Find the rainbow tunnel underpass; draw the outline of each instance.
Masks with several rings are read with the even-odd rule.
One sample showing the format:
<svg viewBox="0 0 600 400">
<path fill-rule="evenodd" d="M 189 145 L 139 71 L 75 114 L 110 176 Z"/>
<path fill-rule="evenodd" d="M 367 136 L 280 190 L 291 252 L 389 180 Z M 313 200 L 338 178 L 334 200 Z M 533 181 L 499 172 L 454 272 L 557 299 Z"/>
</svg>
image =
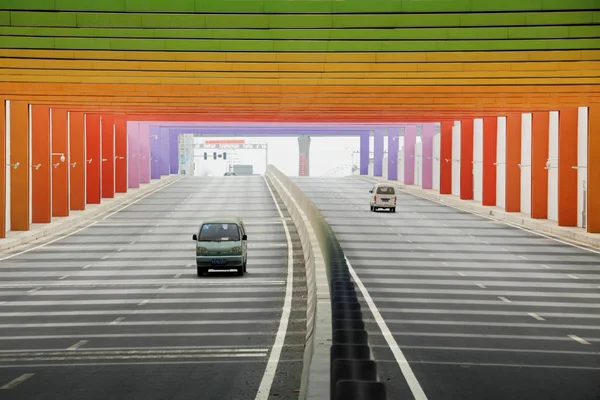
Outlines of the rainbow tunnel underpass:
<svg viewBox="0 0 600 400">
<path fill-rule="evenodd" d="M 546 1 L 470 1 L 256 0 L 111 0 L 80 3 L 70 0 L 0 0 L 0 159 L 6 166 L 0 170 L 0 399 L 329 399 L 333 400 L 430 399 L 597 399 L 600 395 L 600 156 L 600 5 L 597 0 Z"/>
</svg>

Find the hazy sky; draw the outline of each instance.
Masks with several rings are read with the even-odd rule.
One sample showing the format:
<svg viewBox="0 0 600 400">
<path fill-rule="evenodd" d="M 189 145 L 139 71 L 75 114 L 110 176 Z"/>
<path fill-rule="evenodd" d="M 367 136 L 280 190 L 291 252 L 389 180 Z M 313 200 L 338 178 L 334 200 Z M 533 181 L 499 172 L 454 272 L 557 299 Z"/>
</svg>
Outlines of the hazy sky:
<svg viewBox="0 0 600 400">
<path fill-rule="evenodd" d="M 315 177 L 322 176 L 344 176 L 351 175 L 351 164 L 359 165 L 359 153 L 353 154 L 353 151 L 358 151 L 360 145 L 358 136 L 341 138 L 333 137 L 312 137 L 310 151 L 310 175 Z M 289 176 L 298 176 L 298 142 L 296 137 L 252 138 L 235 138 L 255 142 L 268 143 L 268 161 Z M 228 152 L 228 158 L 235 160 L 237 164 L 253 164 L 255 174 L 264 174 L 266 166 L 265 150 L 236 150 Z M 213 160 L 214 159 L 205 160 L 201 157 L 196 157 L 196 163 L 198 164 L 196 170 L 203 174 L 222 176 L 227 170 L 229 163 L 221 159 Z M 384 142 L 384 149 L 387 150 L 387 138 Z M 373 148 L 373 138 L 371 138 L 371 152 Z"/>
</svg>

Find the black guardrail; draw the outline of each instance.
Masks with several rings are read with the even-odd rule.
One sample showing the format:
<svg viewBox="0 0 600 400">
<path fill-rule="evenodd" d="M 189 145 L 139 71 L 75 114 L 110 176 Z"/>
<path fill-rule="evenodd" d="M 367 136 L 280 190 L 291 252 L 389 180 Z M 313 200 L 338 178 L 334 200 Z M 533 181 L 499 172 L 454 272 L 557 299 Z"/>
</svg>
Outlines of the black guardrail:
<svg viewBox="0 0 600 400">
<path fill-rule="evenodd" d="M 330 369 L 331 373 L 330 400 L 387 400 L 387 395 L 385 384 L 378 381 L 377 364 L 372 358 L 372 352 L 368 342 L 368 333 L 366 329 L 361 308 L 354 283 L 347 264 L 346 258 L 336 237 L 328 223 L 322 218 L 328 250 L 322 252 L 328 255 L 326 261 L 330 289 L 332 313 L 332 343 L 330 353 Z"/>
</svg>

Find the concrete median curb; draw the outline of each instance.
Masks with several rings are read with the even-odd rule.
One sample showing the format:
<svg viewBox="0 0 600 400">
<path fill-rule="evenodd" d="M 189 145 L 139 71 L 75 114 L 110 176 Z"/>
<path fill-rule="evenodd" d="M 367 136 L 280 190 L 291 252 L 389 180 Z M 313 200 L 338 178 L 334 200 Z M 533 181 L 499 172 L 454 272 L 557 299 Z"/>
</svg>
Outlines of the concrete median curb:
<svg viewBox="0 0 600 400">
<path fill-rule="evenodd" d="M 15 248 L 33 243 L 38 240 L 55 236 L 60 236 L 68 231 L 82 226 L 103 215 L 107 214 L 138 200 L 142 197 L 152 193 L 164 187 L 181 179 L 181 175 L 171 175 L 145 185 L 131 192 L 116 194 L 115 198 L 111 199 L 104 199 L 105 202 L 97 205 L 88 205 L 88 209 L 80 211 L 71 211 L 70 217 L 60 217 L 54 221 L 48 224 L 36 224 L 30 231 L 18 232 L 10 232 L 6 238 L 0 240 L 0 252 L 4 252 Z"/>
<path fill-rule="evenodd" d="M 443 195 L 431 190 L 418 188 L 379 178 L 373 177 L 360 176 L 359 178 L 367 179 L 372 182 L 382 182 L 387 181 L 406 193 L 478 215 L 519 227 L 538 233 L 543 234 L 557 238 L 571 241 L 580 244 L 600 248 L 600 235 L 596 234 L 588 234 L 581 232 L 574 231 L 564 227 L 560 227 L 547 220 L 537 220 L 526 217 L 518 213 L 510 213 L 494 209 L 480 204 L 473 201 L 462 200 L 454 198 L 450 195 Z"/>
<path fill-rule="evenodd" d="M 297 199 L 290 191 L 294 183 L 282 174 L 278 176 L 269 169 L 265 175 L 278 193 L 290 214 L 299 234 L 304 255 L 307 284 L 307 334 L 305 344 L 304 360 L 299 399 L 321 399 L 328 398 L 330 387 L 330 349 L 332 338 L 332 324 L 330 292 L 324 257 L 309 217 L 303 210 L 301 203 L 309 201 L 306 197 Z"/>
</svg>

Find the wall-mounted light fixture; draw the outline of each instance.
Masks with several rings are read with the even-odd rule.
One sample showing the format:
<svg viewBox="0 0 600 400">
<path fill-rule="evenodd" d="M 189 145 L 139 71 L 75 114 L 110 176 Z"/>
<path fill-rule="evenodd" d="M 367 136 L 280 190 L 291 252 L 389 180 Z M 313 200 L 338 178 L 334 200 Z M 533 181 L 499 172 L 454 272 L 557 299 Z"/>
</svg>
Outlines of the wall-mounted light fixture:
<svg viewBox="0 0 600 400">
<path fill-rule="evenodd" d="M 122 160 L 126 157 L 120 156 L 115 156 L 115 160 L 120 159 L 118 160 Z"/>
<path fill-rule="evenodd" d="M 36 170 L 39 170 L 41 166 L 41 164 L 35 164 L 37 165 L 32 165 L 30 166 Z"/>
<path fill-rule="evenodd" d="M 460 162 L 460 159 L 448 159 L 446 158 L 445 160 L 447 163 L 451 161 L 458 162 Z"/>
<path fill-rule="evenodd" d="M 85 161 L 89 164 L 91 164 L 93 160 L 93 159 L 90 159 Z"/>
<path fill-rule="evenodd" d="M 573 169 L 578 169 L 576 170 L 581 169 L 587 169 L 587 166 L 572 166 Z"/>
<path fill-rule="evenodd" d="M 103 158 L 102 161 L 103 162 L 109 161 L 108 160 Z"/>
<path fill-rule="evenodd" d="M 54 164 L 51 165 L 56 169 L 60 164 L 61 163 L 56 163 Z"/>
<path fill-rule="evenodd" d="M 492 164 L 495 166 L 503 165 L 507 164 L 503 162 L 501 163 L 496 162 Z"/>
<path fill-rule="evenodd" d="M 66 159 L 64 153 L 52 153 L 52 156 L 60 156 L 60 162 L 65 162 Z"/>
<path fill-rule="evenodd" d="M 516 164 L 520 167 L 519 168 L 529 167 L 532 165 Z"/>
<path fill-rule="evenodd" d="M 77 166 L 75 165 L 78 163 L 74 162 L 70 164 L 73 168 Z"/>
<path fill-rule="evenodd" d="M 551 160 L 552 161 L 558 161 L 558 159 L 548 159 L 546 163 L 544 168 L 547 170 L 551 169 L 558 168 L 558 166 L 552 166 Z"/>
<path fill-rule="evenodd" d="M 17 162 L 13 164 L 5 164 L 8 166 L 13 167 L 11 168 L 16 169 L 20 166 L 20 162 Z"/>
</svg>

